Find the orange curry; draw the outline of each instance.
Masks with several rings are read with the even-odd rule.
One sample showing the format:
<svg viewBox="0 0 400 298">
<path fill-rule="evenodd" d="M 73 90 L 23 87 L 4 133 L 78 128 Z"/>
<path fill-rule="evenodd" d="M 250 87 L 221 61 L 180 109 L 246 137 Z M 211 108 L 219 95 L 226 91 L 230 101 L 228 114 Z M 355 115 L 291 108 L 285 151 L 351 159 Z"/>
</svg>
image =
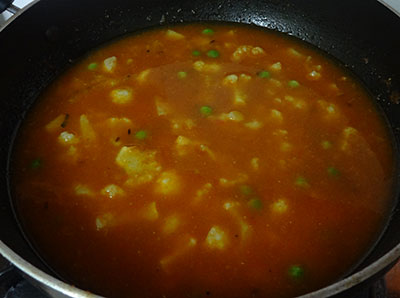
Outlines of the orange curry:
<svg viewBox="0 0 400 298">
<path fill-rule="evenodd" d="M 81 288 L 110 297 L 239 297 L 291 297 L 323 287 L 348 273 L 365 255 L 377 239 L 390 209 L 393 168 L 393 151 L 387 128 L 366 91 L 349 73 L 321 53 L 290 37 L 252 27 L 205 23 L 150 30 L 118 40 L 91 53 L 70 69 L 49 87 L 29 114 L 19 133 L 14 154 L 12 173 L 16 208 L 24 229 L 38 252 L 61 277 Z"/>
</svg>

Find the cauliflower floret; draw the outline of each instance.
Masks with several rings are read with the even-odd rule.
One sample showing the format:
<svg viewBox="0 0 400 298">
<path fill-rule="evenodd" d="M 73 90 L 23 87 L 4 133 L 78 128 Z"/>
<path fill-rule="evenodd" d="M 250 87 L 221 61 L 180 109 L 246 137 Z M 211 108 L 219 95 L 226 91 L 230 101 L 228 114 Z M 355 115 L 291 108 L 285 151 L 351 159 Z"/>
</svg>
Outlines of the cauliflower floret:
<svg viewBox="0 0 400 298">
<path fill-rule="evenodd" d="M 213 73 L 217 72 L 221 69 L 221 65 L 214 63 L 206 63 L 200 60 L 193 63 L 193 67 L 196 71 L 203 72 Z"/>
<path fill-rule="evenodd" d="M 155 190 L 155 193 L 165 195 L 173 195 L 179 193 L 181 189 L 181 184 L 180 177 L 173 171 L 167 171 L 162 173 L 159 177 L 156 182 Z"/>
<path fill-rule="evenodd" d="M 218 118 L 223 121 L 228 121 L 239 122 L 243 120 L 244 118 L 243 114 L 237 111 L 232 111 L 228 113 L 222 113 Z"/>
<path fill-rule="evenodd" d="M 85 185 L 79 184 L 75 186 L 74 191 L 75 189 L 75 194 L 80 196 L 83 195 L 90 196 L 94 196 L 94 192 L 87 186 Z"/>
<path fill-rule="evenodd" d="M 127 89 L 116 89 L 112 91 L 111 91 L 110 95 L 112 99 L 112 103 L 113 102 L 117 104 L 125 104 L 131 102 L 133 98 L 133 94 L 131 89 L 129 88 L 125 88 Z"/>
<path fill-rule="evenodd" d="M 246 82 L 250 81 L 252 77 L 250 75 L 243 73 L 241 73 L 239 79 L 240 77 L 240 81 L 245 82 Z"/>
<path fill-rule="evenodd" d="M 125 193 L 123 189 L 118 186 L 114 184 L 109 184 L 111 185 L 108 185 L 101 190 L 101 194 L 107 196 L 111 199 L 117 196 L 121 196 L 125 195 Z"/>
<path fill-rule="evenodd" d="M 238 80 L 238 76 L 234 74 L 232 74 L 225 76 L 225 78 L 223 80 L 223 84 L 226 85 L 235 84 Z"/>
<path fill-rule="evenodd" d="M 265 54 L 264 50 L 260 47 L 255 47 L 248 45 L 242 45 L 238 47 L 232 55 L 231 58 L 234 61 L 241 61 L 244 57 L 248 57 L 248 56 L 252 57 L 256 57 L 256 56 Z"/>
<path fill-rule="evenodd" d="M 288 208 L 288 206 L 287 202 L 283 199 L 280 199 L 278 200 L 272 204 L 271 208 L 274 213 L 281 214 L 286 212 Z"/>
<path fill-rule="evenodd" d="M 318 100 L 317 103 L 319 108 L 321 112 L 320 114 L 322 115 L 325 120 L 341 120 L 345 121 L 345 120 L 344 116 L 340 113 L 340 111 L 336 105 L 332 103 L 330 103 L 324 100 Z"/>
<path fill-rule="evenodd" d="M 72 133 L 69 133 L 65 131 L 61 133 L 58 138 L 59 143 L 60 143 L 63 145 L 69 145 L 76 144 L 79 142 L 79 138 L 74 135 L 76 134 Z"/>
<path fill-rule="evenodd" d="M 358 136 L 356 137 L 360 138 L 358 135 L 358 130 L 352 127 L 345 127 L 347 128 L 343 129 L 342 136 L 342 141 L 340 147 L 341 150 L 344 151 L 349 151 L 351 138 L 355 136 Z"/>
<path fill-rule="evenodd" d="M 113 72 L 116 66 L 117 60 L 118 59 L 114 56 L 113 56 L 105 59 L 103 63 L 103 67 L 106 72 Z"/>
<path fill-rule="evenodd" d="M 217 226 L 213 226 L 209 231 L 207 236 L 206 239 L 206 244 L 209 248 L 214 249 L 222 250 L 225 249 L 229 242 L 228 236 L 226 234 L 221 228 Z"/>
<path fill-rule="evenodd" d="M 167 217 L 162 228 L 163 233 L 167 235 L 170 234 L 171 234 L 176 231 L 180 224 L 180 218 L 176 215 L 172 215 L 168 217 Z"/>
<path fill-rule="evenodd" d="M 116 117 L 112 117 L 108 119 L 107 122 L 109 126 L 126 125 L 132 124 L 131 120 L 125 117 L 120 118 Z"/>
<path fill-rule="evenodd" d="M 178 155 L 182 156 L 187 154 L 189 150 L 189 149 L 193 149 L 196 144 L 196 143 L 189 139 L 189 138 L 182 136 L 178 136 L 175 142 L 175 147 L 178 154 Z"/>
<path fill-rule="evenodd" d="M 196 123 L 191 119 L 172 119 L 171 122 L 171 127 L 174 133 L 185 132 L 192 129 L 192 128 L 196 126 Z"/>
<path fill-rule="evenodd" d="M 259 158 L 257 157 L 253 157 L 255 158 L 252 158 L 250 162 L 252 169 L 256 171 L 259 170 L 260 165 L 259 164 Z"/>
<path fill-rule="evenodd" d="M 282 69 L 282 64 L 279 62 L 275 62 L 277 63 L 272 64 L 269 69 L 272 71 L 281 71 Z"/>
<path fill-rule="evenodd" d="M 129 178 L 126 183 L 130 186 L 134 186 L 149 182 L 153 180 L 154 178 L 162 169 L 161 165 L 155 160 L 156 151 L 152 151 L 146 150 L 143 151 L 134 146 L 133 147 L 129 147 L 123 146 L 119 152 L 116 158 L 116 163 L 124 169 L 129 176 Z"/>
<path fill-rule="evenodd" d="M 197 242 L 198 241 L 194 238 L 189 236 L 188 234 L 177 240 L 176 246 L 172 253 L 164 257 L 160 260 L 160 264 L 164 271 L 168 272 L 175 261 L 186 253 L 192 248 L 196 246 Z"/>
</svg>

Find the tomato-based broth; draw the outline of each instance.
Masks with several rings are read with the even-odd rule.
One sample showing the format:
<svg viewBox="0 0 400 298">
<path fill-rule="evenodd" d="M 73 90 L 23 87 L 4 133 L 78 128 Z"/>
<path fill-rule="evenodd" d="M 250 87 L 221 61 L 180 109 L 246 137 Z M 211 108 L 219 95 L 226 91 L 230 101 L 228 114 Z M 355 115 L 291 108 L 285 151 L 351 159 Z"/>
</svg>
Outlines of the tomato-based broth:
<svg viewBox="0 0 400 298">
<path fill-rule="evenodd" d="M 213 24 L 186 25 L 147 31 L 121 39 L 91 53 L 70 69 L 49 87 L 29 114 L 19 133 L 12 166 L 14 191 L 17 210 L 25 230 L 40 254 L 57 273 L 75 285 L 98 294 L 115 297 L 291 297 L 323 287 L 348 273 L 370 249 L 382 229 L 392 201 L 393 151 L 387 128 L 365 90 L 354 78 L 325 56 L 304 44 L 277 33 L 245 26 Z"/>
</svg>

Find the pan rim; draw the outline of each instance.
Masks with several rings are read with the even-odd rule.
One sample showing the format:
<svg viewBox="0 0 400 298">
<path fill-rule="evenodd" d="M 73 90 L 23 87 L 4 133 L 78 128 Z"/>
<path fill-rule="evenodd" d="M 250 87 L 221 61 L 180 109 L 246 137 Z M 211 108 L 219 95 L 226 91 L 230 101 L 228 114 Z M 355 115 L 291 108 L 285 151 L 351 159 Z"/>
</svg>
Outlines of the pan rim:
<svg viewBox="0 0 400 298">
<path fill-rule="evenodd" d="M 47 287 L 69 297 L 78 298 L 90 298 L 103 297 L 76 287 L 48 274 L 31 264 L 15 252 L 0 239 L 0 254 L 13 265 L 25 274 Z M 343 292 L 369 279 L 369 278 L 382 271 L 400 258 L 400 243 L 378 259 L 363 269 L 352 274 L 345 278 L 331 284 L 325 287 L 297 297 L 304 298 L 329 297 Z M 8 19 L 4 25 L 0 27 L 0 34 L 15 20 L 30 8 L 42 0 L 34 0 Z M 400 12 L 384 0 L 375 0 L 378 2 L 400 18 Z"/>
</svg>

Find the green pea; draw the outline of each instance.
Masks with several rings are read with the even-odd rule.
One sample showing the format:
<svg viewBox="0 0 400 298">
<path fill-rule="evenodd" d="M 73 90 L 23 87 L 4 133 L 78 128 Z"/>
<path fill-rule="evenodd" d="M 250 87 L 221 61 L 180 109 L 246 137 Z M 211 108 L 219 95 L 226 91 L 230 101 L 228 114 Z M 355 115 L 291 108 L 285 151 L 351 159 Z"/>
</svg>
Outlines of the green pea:
<svg viewBox="0 0 400 298">
<path fill-rule="evenodd" d="M 207 56 L 211 58 L 217 58 L 221 55 L 220 54 L 217 50 L 210 50 L 207 52 Z"/>
<path fill-rule="evenodd" d="M 331 176 L 336 177 L 340 176 L 341 173 L 340 172 L 337 168 L 333 167 L 329 167 L 327 170 L 328 174 Z"/>
<path fill-rule="evenodd" d="M 203 30 L 202 33 L 202 34 L 209 35 L 213 35 L 214 34 L 214 30 L 210 28 L 207 28 Z"/>
<path fill-rule="evenodd" d="M 296 88 L 300 86 L 299 82 L 298 82 L 295 80 L 291 80 L 288 82 L 288 86 L 292 88 Z"/>
<path fill-rule="evenodd" d="M 262 72 L 261 70 L 258 74 L 259 77 L 262 78 L 270 78 L 271 76 L 269 72 L 264 70 Z"/>
<path fill-rule="evenodd" d="M 187 72 L 183 71 L 179 71 L 177 74 L 178 78 L 183 79 L 187 77 Z"/>
<path fill-rule="evenodd" d="M 248 206 L 254 209 L 258 210 L 262 209 L 263 205 L 261 200 L 257 198 L 255 198 L 251 199 L 248 203 Z"/>
<path fill-rule="evenodd" d="M 252 194 L 253 193 L 253 189 L 250 186 L 246 185 L 241 185 L 240 187 L 240 191 L 242 194 L 247 196 Z"/>
<path fill-rule="evenodd" d="M 98 64 L 93 62 L 94 63 L 90 63 L 88 66 L 88 69 L 91 70 L 93 70 L 97 68 L 98 66 Z"/>
<path fill-rule="evenodd" d="M 147 132 L 143 130 L 139 130 L 141 131 L 136 132 L 135 137 L 136 139 L 143 140 L 147 138 Z"/>
<path fill-rule="evenodd" d="M 288 271 L 290 277 L 297 280 L 303 277 L 304 275 L 304 268 L 302 266 L 298 265 L 294 265 L 290 267 Z"/>
<path fill-rule="evenodd" d="M 326 150 L 331 148 L 332 147 L 332 143 L 329 141 L 325 140 L 321 142 L 321 144 L 322 148 Z"/>
<path fill-rule="evenodd" d="M 200 109 L 201 114 L 205 116 L 210 116 L 212 113 L 213 112 L 211 107 L 207 106 L 202 106 Z"/>
<path fill-rule="evenodd" d="M 192 53 L 193 56 L 197 57 L 201 55 L 201 52 L 197 50 L 193 50 Z"/>
<path fill-rule="evenodd" d="M 298 176 L 295 181 L 295 185 L 302 188 L 308 188 L 310 186 L 306 178 L 302 176 Z"/>
<path fill-rule="evenodd" d="M 31 169 L 36 169 L 34 170 L 39 169 L 42 165 L 42 160 L 39 158 L 37 158 L 33 160 L 30 165 Z"/>
</svg>

